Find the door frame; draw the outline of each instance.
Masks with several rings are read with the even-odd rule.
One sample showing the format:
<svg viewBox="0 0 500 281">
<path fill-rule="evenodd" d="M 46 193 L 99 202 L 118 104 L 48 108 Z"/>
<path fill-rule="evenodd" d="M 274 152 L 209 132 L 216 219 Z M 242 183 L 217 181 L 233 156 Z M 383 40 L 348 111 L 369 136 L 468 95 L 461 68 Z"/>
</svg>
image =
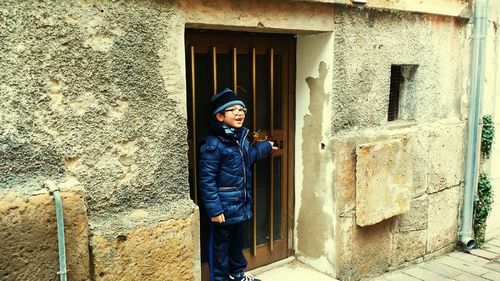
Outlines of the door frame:
<svg viewBox="0 0 500 281">
<path fill-rule="evenodd" d="M 227 36 L 239 36 L 241 40 L 250 44 L 254 36 L 263 37 L 268 37 L 269 44 L 273 44 L 273 38 L 277 38 L 281 41 L 284 37 L 288 37 L 288 67 L 287 65 L 288 80 L 283 91 L 289 93 L 283 98 L 285 114 L 287 118 L 287 128 L 284 128 L 284 135 L 288 140 L 288 145 L 286 151 L 283 151 L 283 155 L 287 157 L 287 173 L 286 177 L 287 185 L 287 196 L 286 233 L 282 233 L 286 236 L 287 242 L 285 246 L 286 257 L 294 256 L 295 252 L 294 238 L 295 218 L 295 136 L 296 112 L 295 114 L 296 88 L 296 49 L 297 39 L 288 34 L 259 33 L 196 29 L 186 28 L 185 33 L 185 41 L 184 48 L 188 49 L 188 39 L 189 34 L 197 34 L 197 40 L 190 39 L 190 43 L 198 42 L 198 39 L 203 40 L 204 35 L 210 36 L 210 40 L 215 43 L 222 43 L 227 44 Z M 257 268 L 266 264 L 256 264 L 252 254 L 246 255 L 249 266 Z M 266 245 L 257 246 L 257 253 L 259 248 L 268 246 Z M 202 266 L 202 272 L 209 269 Z M 185 57 L 191 55 L 186 52 Z"/>
</svg>

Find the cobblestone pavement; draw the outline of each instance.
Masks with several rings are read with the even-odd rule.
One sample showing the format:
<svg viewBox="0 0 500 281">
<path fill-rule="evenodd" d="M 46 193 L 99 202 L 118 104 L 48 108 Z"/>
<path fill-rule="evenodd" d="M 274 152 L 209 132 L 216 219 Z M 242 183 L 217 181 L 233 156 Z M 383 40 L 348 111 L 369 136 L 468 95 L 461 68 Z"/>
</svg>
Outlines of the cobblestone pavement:
<svg viewBox="0 0 500 281">
<path fill-rule="evenodd" d="M 418 265 L 410 266 L 403 269 L 385 274 L 375 278 L 364 279 L 364 281 L 445 281 L 453 280 L 466 281 L 500 281 L 500 237 L 489 241 L 482 246 L 481 249 L 472 249 L 469 253 L 461 252 L 454 252 Z"/>
</svg>

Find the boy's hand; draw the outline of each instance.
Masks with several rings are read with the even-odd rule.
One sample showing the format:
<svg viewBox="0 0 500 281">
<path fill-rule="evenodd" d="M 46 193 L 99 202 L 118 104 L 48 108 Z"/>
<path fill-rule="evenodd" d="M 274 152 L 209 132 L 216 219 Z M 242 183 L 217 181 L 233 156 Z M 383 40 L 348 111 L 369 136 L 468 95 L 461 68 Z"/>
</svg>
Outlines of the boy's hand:
<svg viewBox="0 0 500 281">
<path fill-rule="evenodd" d="M 225 222 L 225 218 L 223 213 L 218 216 L 212 217 L 211 220 L 212 222 L 223 223 Z"/>
<path fill-rule="evenodd" d="M 270 145 L 271 143 L 272 149 L 273 150 L 278 150 L 279 148 L 274 146 L 274 142 L 273 141 L 269 141 Z"/>
</svg>

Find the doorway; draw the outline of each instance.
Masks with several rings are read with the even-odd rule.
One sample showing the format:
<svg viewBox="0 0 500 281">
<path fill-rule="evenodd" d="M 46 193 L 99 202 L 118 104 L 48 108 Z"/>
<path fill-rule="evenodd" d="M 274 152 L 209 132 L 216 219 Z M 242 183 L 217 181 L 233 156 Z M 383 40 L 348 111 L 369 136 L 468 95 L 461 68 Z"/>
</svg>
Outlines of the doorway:
<svg viewBox="0 0 500 281">
<path fill-rule="evenodd" d="M 279 149 L 274 151 L 271 155 L 253 166 L 253 218 L 246 223 L 246 245 L 244 253 L 248 263 L 248 270 L 286 258 L 293 254 L 293 189 L 294 109 L 295 38 L 290 35 L 222 32 L 188 29 L 185 34 L 188 119 L 190 194 L 194 202 L 200 206 L 200 227 L 202 270 L 203 280 L 207 280 L 208 273 L 208 220 L 199 197 L 198 174 L 198 153 L 204 137 L 208 134 L 208 127 L 210 116 L 210 98 L 225 88 L 231 88 L 244 100 L 249 112 L 244 125 L 252 132 L 259 132 L 263 136 L 267 136 L 276 143 Z"/>
</svg>

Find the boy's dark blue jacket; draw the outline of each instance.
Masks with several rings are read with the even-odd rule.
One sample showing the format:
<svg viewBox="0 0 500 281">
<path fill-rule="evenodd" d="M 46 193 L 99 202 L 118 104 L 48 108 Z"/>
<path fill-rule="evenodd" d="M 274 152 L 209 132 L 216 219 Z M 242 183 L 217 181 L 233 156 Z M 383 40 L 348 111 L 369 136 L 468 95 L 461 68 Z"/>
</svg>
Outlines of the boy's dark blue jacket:
<svg viewBox="0 0 500 281">
<path fill-rule="evenodd" d="M 207 137 L 205 142 L 200 149 L 199 176 L 201 198 L 209 218 L 214 217 L 223 213 L 225 217 L 225 224 L 232 224 L 245 221 L 252 217 L 252 180 L 251 165 L 272 151 L 272 145 L 267 141 L 255 143 L 251 146 L 247 137 L 248 133 L 248 129 L 242 128 L 239 140 L 227 138 L 223 136 L 215 135 L 211 135 Z"/>
</svg>

